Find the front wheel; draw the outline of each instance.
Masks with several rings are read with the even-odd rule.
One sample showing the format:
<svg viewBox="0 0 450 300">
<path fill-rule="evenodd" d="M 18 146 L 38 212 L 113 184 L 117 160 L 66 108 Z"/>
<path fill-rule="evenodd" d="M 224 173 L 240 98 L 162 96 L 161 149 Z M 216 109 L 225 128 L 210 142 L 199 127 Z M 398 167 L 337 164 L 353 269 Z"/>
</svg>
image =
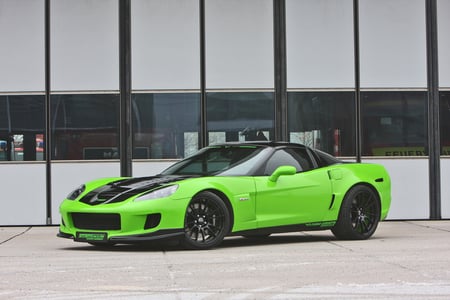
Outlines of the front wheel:
<svg viewBox="0 0 450 300">
<path fill-rule="evenodd" d="M 366 239 L 373 235 L 380 219 L 380 202 L 377 195 L 370 187 L 363 185 L 357 185 L 351 189 L 344 198 L 340 210 L 338 219 L 335 225 L 332 229 L 333 234 L 339 239 L 356 240 L 361 240 Z"/>
<path fill-rule="evenodd" d="M 230 214 L 227 207 L 221 198 L 212 192 L 201 192 L 192 199 L 186 210 L 184 225 L 184 237 L 182 240 L 182 244 L 189 249 L 208 249 L 216 246 L 220 244 L 230 228 Z"/>
</svg>

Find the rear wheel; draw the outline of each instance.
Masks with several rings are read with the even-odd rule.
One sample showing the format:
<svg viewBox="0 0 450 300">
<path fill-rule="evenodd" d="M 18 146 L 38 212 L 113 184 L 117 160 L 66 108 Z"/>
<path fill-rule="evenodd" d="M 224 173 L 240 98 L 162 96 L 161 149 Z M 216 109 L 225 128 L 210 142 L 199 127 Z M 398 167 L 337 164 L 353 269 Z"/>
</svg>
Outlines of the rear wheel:
<svg viewBox="0 0 450 300">
<path fill-rule="evenodd" d="M 350 190 L 345 197 L 342 203 L 338 219 L 336 224 L 332 229 L 333 234 L 339 239 L 360 240 L 366 239 L 373 235 L 380 219 L 380 202 L 377 195 L 370 187 L 363 185 L 357 185 Z"/>
<path fill-rule="evenodd" d="M 184 225 L 184 236 L 182 243 L 186 248 L 193 249 L 208 249 L 216 246 L 220 244 L 230 228 L 230 214 L 227 207 L 221 198 L 212 192 L 201 192 L 192 199 L 186 210 Z"/>
</svg>

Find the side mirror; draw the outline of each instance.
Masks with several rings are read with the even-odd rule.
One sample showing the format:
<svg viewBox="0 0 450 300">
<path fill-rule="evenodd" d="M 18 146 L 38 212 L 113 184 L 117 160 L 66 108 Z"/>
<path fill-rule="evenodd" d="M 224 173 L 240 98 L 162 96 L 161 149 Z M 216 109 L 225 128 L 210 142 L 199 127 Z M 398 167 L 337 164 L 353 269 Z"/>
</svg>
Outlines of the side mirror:
<svg viewBox="0 0 450 300">
<path fill-rule="evenodd" d="M 280 166 L 275 170 L 269 178 L 269 181 L 274 182 L 276 182 L 280 176 L 287 175 L 293 175 L 297 172 L 295 167 L 291 166 Z"/>
</svg>

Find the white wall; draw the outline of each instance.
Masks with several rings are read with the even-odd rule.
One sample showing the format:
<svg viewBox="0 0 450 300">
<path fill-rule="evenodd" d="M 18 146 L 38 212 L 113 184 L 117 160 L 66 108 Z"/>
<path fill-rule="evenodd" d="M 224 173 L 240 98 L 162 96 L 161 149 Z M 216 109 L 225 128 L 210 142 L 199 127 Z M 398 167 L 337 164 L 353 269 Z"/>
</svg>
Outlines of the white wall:
<svg viewBox="0 0 450 300">
<path fill-rule="evenodd" d="M 396 219 L 429 219 L 429 191 L 428 168 L 428 158 L 413 158 L 411 159 L 364 159 L 364 162 L 376 163 L 384 165 L 390 175 L 392 184 L 392 198 L 391 207 L 387 218 L 391 220 Z"/>
<path fill-rule="evenodd" d="M 362 88 L 393 88 L 397 87 L 408 88 L 426 88 L 426 45 L 425 0 L 360 0 L 360 71 Z"/>
<path fill-rule="evenodd" d="M 2 172 L 0 206 L 0 226 L 5 225 L 41 225 L 46 224 L 46 176 L 44 163 L 18 163 L 16 164 L 1 164 L 0 167 Z"/>
<path fill-rule="evenodd" d="M 273 39 L 273 0 L 209 0 L 205 2 L 206 20 L 206 84 L 208 89 L 227 88 L 274 88 Z"/>
<path fill-rule="evenodd" d="M 0 92 L 5 91 L 41 91 L 45 90 L 44 73 L 44 0 L 24 0 L 20 1 L 0 0 L 0 88 Z"/>
<path fill-rule="evenodd" d="M 448 158 L 444 158 L 446 159 L 441 159 L 441 209 L 442 217 L 445 218 L 450 218 L 450 184 L 449 186 L 450 178 L 450 159 Z"/>
<path fill-rule="evenodd" d="M 51 2 L 51 88 L 55 91 L 90 90 L 118 90 L 119 86 L 118 13 L 118 0 L 112 0 L 59 0 Z"/>
<path fill-rule="evenodd" d="M 450 88 L 450 36 L 449 32 L 450 28 L 450 0 L 437 0 L 438 27 L 438 43 L 439 77 L 439 81 L 440 87 Z"/>
<path fill-rule="evenodd" d="M 131 0 L 132 36 L 132 88 L 137 90 L 154 89 L 200 89 L 200 74 L 199 9 L 198 0 Z"/>
<path fill-rule="evenodd" d="M 178 160 L 161 160 L 159 161 L 134 161 L 132 166 L 133 172 L 133 176 L 136 177 L 143 177 L 156 175 L 158 174 L 176 162 Z"/>
<path fill-rule="evenodd" d="M 354 87 L 353 12 L 353 0 L 286 0 L 286 10 L 287 68 L 287 88 L 349 88 Z"/>
<path fill-rule="evenodd" d="M 120 177 L 120 163 L 116 161 L 115 162 L 107 161 L 102 161 L 94 162 L 85 161 L 81 162 L 53 162 L 52 167 L 52 224 L 60 224 L 59 204 L 65 199 L 69 193 L 82 184 L 95 179 L 110 177 Z"/>
</svg>

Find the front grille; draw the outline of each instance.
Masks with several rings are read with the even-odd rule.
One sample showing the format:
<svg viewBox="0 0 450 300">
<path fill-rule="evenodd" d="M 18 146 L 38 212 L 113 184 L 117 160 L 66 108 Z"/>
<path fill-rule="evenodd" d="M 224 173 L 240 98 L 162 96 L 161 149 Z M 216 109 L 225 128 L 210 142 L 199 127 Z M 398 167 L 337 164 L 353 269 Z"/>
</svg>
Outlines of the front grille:
<svg viewBox="0 0 450 300">
<path fill-rule="evenodd" d="M 108 214 L 86 213 L 72 213 L 71 216 L 75 227 L 79 229 L 90 230 L 120 230 L 121 226 L 120 215 L 118 214 Z"/>
</svg>

